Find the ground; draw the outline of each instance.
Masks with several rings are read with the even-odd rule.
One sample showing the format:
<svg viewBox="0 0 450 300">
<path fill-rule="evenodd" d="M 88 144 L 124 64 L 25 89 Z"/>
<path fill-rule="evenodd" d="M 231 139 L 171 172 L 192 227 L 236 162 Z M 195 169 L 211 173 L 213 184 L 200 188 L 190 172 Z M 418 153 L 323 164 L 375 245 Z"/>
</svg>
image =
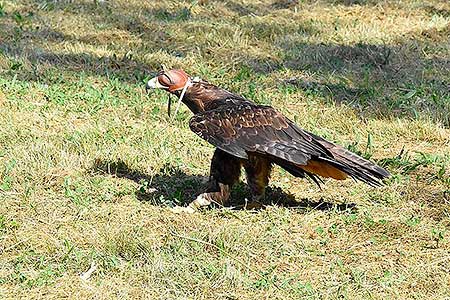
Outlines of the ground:
<svg viewBox="0 0 450 300">
<path fill-rule="evenodd" d="M 305 0 L 251 1 L 247 0 L 207 1 L 1 0 L 0 7 L 0 297 L 4 299 L 342 299 L 449 299 L 450 291 L 450 4 L 446 1 Z M 184 106 L 173 122 L 167 115 L 167 94 L 158 90 L 147 97 L 143 84 L 162 66 L 178 67 L 260 103 L 274 106 L 304 128 L 336 142 L 386 167 L 393 175 L 381 189 L 350 181 L 340 182 L 326 180 L 321 189 L 308 180 L 294 178 L 279 169 L 274 170 L 265 210 L 207 209 L 191 215 L 173 214 L 169 208 L 189 201 L 204 188 L 213 148 L 188 130 L 190 113 Z M 234 188 L 233 201 L 237 204 L 249 195 L 244 184 Z"/>
</svg>

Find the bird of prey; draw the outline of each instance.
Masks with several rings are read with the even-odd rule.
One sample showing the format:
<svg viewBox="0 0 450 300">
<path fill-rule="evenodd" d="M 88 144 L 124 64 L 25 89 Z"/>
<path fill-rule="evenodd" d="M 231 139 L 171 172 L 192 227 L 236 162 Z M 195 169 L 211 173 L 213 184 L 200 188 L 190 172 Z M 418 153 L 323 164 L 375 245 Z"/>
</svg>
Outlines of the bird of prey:
<svg viewBox="0 0 450 300">
<path fill-rule="evenodd" d="M 231 187 L 239 180 L 241 168 L 244 168 L 252 196 L 251 201 L 258 202 L 264 197 L 265 188 L 268 184 L 272 166 L 277 165 L 296 177 L 309 177 L 319 185 L 320 177 L 342 180 L 350 177 L 374 186 L 382 185 L 382 179 L 391 176 L 385 169 L 341 147 L 299 127 L 271 106 L 259 105 L 247 99 L 198 78 L 192 78 L 180 69 L 164 70 L 147 82 L 146 89 L 163 89 L 179 98 L 178 106 L 182 102 L 187 105 L 194 115 L 190 120 L 189 125 L 192 131 L 216 147 L 210 167 L 210 178 L 208 188 L 186 207 L 179 210 L 193 212 L 200 207 L 215 203 L 226 205 L 230 195 Z"/>
</svg>

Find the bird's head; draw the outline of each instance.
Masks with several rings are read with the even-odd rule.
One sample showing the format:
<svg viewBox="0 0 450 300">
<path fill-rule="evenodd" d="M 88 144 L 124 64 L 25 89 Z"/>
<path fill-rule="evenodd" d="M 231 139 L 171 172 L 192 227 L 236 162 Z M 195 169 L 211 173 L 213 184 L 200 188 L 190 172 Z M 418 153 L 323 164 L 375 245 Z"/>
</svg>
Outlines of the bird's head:
<svg viewBox="0 0 450 300">
<path fill-rule="evenodd" d="M 164 70 L 159 72 L 157 76 L 149 80 L 146 85 L 146 90 L 147 94 L 150 89 L 163 89 L 167 91 L 172 94 L 174 94 L 179 97 L 179 98 L 174 116 L 176 116 L 177 113 L 184 96 L 188 88 L 192 85 L 192 81 L 198 79 L 193 79 L 188 76 L 183 70 L 179 69 L 173 69 L 171 70 Z M 169 95 L 168 108 L 168 113 L 170 117 L 171 99 Z"/>
<path fill-rule="evenodd" d="M 177 110 L 176 108 L 175 115 L 176 115 L 181 102 L 185 103 L 194 114 L 205 110 L 206 104 L 220 99 L 224 99 L 231 96 L 238 97 L 223 89 L 217 87 L 197 77 L 190 77 L 187 73 L 180 69 L 173 69 L 171 70 L 164 70 L 158 73 L 157 76 L 149 80 L 146 85 L 146 91 L 154 89 L 163 89 L 178 97 Z M 169 95 L 168 108 L 168 112 L 170 116 L 171 99 Z"/>
<path fill-rule="evenodd" d="M 155 89 L 164 89 L 171 93 L 175 93 L 178 91 L 182 91 L 190 82 L 190 78 L 183 70 L 179 69 L 173 69 L 166 71 L 166 70 L 159 72 L 157 76 L 149 80 L 146 85 L 146 90 Z"/>
</svg>

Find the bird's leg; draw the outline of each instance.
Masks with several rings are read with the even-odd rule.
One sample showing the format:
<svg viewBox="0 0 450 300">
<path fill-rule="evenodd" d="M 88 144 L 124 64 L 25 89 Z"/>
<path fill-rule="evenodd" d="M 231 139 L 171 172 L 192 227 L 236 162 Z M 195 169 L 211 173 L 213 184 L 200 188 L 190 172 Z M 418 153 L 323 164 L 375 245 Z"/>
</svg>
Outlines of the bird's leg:
<svg viewBox="0 0 450 300">
<path fill-rule="evenodd" d="M 219 149 L 216 149 L 211 162 L 209 185 L 205 193 L 200 194 L 199 196 L 186 207 L 175 207 L 174 212 L 195 212 L 198 208 L 215 203 L 221 205 L 227 204 L 231 191 L 231 187 L 239 180 L 241 164 L 241 160 Z"/>
<path fill-rule="evenodd" d="M 249 160 L 244 163 L 244 167 L 246 172 L 247 182 L 250 188 L 252 194 L 251 201 L 245 204 L 245 207 L 250 209 L 254 208 L 258 208 L 262 207 L 262 202 L 265 197 L 265 189 L 268 184 L 271 170 L 271 162 L 264 157 L 260 156 L 253 155 L 255 156 L 249 156 Z"/>
</svg>

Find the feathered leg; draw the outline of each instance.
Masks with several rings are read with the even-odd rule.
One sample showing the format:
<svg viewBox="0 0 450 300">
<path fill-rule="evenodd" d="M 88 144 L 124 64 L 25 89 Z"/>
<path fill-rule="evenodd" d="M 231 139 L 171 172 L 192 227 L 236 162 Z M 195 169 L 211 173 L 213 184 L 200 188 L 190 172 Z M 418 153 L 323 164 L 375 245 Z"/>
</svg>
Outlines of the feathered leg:
<svg viewBox="0 0 450 300">
<path fill-rule="evenodd" d="M 250 188 L 252 195 L 251 203 L 246 204 L 247 208 L 261 207 L 260 200 L 263 200 L 265 196 L 265 189 L 268 184 L 271 170 L 271 162 L 266 158 L 261 156 L 251 155 L 248 160 L 244 162 L 244 167 L 246 172 L 247 182 Z"/>
<path fill-rule="evenodd" d="M 193 212 L 203 206 L 207 206 L 212 203 L 216 203 L 222 205 L 226 204 L 230 195 L 232 185 L 238 181 L 240 176 L 241 160 L 217 148 L 212 159 L 210 170 L 210 176 L 209 185 L 205 193 L 200 194 L 199 196 L 186 207 L 178 207 L 173 210 L 176 212 Z"/>
</svg>

